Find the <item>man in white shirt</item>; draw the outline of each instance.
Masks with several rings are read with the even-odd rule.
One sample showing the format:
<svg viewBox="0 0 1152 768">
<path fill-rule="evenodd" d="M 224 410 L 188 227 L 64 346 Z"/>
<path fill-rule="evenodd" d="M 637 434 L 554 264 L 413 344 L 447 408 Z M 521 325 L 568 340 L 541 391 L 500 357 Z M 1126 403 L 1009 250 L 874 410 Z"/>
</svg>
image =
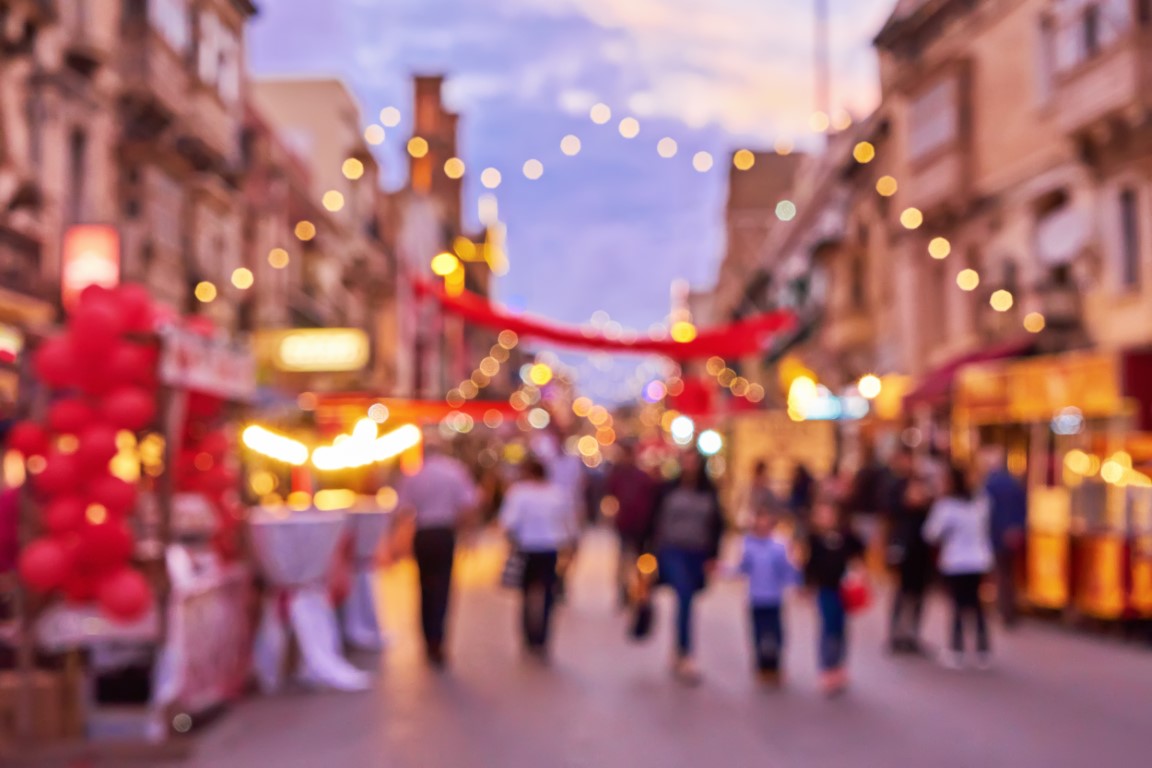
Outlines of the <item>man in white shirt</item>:
<svg viewBox="0 0 1152 768">
<path fill-rule="evenodd" d="M 438 435 L 426 430 L 424 443 L 425 459 L 420 471 L 400 482 L 400 512 L 414 516 L 416 529 L 413 548 L 419 575 L 421 599 L 421 623 L 429 663 L 440 668 L 447 662 L 444 651 L 445 625 L 450 595 L 457 528 L 463 517 L 473 509 L 477 502 L 477 487 L 467 467 L 461 462 L 445 453 Z"/>
</svg>

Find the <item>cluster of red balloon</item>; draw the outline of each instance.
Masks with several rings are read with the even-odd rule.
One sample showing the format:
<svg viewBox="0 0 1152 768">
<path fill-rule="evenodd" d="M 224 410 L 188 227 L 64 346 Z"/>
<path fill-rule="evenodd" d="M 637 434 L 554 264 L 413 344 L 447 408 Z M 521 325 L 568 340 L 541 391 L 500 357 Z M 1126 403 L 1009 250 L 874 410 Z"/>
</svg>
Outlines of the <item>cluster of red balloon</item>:
<svg viewBox="0 0 1152 768">
<path fill-rule="evenodd" d="M 110 463 L 118 452 L 117 434 L 121 431 L 138 432 L 152 425 L 156 417 L 157 349 L 151 335 L 156 317 L 151 298 L 142 286 L 126 285 L 110 290 L 94 286 L 86 289 L 68 318 L 67 331 L 44 342 L 34 353 L 33 366 L 38 379 L 56 395 L 42 423 L 27 421 L 13 426 L 8 445 L 25 456 L 41 517 L 42 535 L 23 548 L 18 563 L 20 576 L 28 587 L 40 593 L 60 593 L 70 601 L 82 603 L 97 601 L 108 618 L 129 622 L 142 616 L 152 603 L 152 591 L 145 577 L 130 566 L 135 540 L 127 521 L 136 504 L 137 487 L 111 474 Z"/>
<path fill-rule="evenodd" d="M 213 537 L 213 545 L 220 556 L 226 560 L 234 559 L 239 553 L 239 529 L 243 516 L 238 490 L 238 473 L 229 462 L 235 455 L 228 432 L 224 429 L 211 426 L 219 417 L 223 404 L 221 400 L 199 393 L 192 393 L 189 398 L 188 419 L 184 432 L 184 440 L 179 456 L 175 480 L 178 491 L 202 494 L 211 502 L 216 513 L 217 527 Z"/>
</svg>

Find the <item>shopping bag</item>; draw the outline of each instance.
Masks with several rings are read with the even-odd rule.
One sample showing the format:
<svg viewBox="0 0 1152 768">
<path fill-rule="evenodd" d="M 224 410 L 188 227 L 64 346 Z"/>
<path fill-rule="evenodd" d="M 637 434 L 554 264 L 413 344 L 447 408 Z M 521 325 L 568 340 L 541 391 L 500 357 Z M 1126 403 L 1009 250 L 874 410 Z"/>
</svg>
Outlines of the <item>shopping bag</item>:
<svg viewBox="0 0 1152 768">
<path fill-rule="evenodd" d="M 865 576 L 860 573 L 849 573 L 841 583 L 841 598 L 846 612 L 850 614 L 861 612 L 871 604 L 872 598 L 870 586 Z"/>
<path fill-rule="evenodd" d="M 522 589 L 524 584 L 526 558 L 522 551 L 515 549 L 509 555 L 505 563 L 501 576 L 501 585 L 506 588 L 513 589 Z"/>
</svg>

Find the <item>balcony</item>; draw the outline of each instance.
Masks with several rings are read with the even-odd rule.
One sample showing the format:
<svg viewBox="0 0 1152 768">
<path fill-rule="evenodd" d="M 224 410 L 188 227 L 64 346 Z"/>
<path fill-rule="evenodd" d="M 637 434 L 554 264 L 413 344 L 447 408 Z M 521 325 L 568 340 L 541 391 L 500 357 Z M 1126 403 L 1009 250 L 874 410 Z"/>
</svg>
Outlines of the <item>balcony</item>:
<svg viewBox="0 0 1152 768">
<path fill-rule="evenodd" d="M 229 108 L 221 100 L 216 90 L 206 85 L 195 85 L 192 90 L 189 102 L 189 109 L 182 127 L 183 137 L 203 148 L 227 167 L 235 167 L 239 161 L 242 120 L 242 107 Z"/>
<path fill-rule="evenodd" d="M 1127 112 L 1135 113 L 1152 102 L 1152 32 L 1146 29 L 1130 29 L 1124 33 L 1104 51 L 1084 60 L 1055 77 L 1055 117 L 1062 130 L 1070 134 L 1080 134 Z"/>
<path fill-rule="evenodd" d="M 970 188 L 967 170 L 972 167 L 970 155 L 961 143 L 956 143 L 933 152 L 913 164 L 909 175 L 902 185 L 901 193 L 907 192 L 903 198 L 914 202 L 927 216 L 950 204 L 960 204 L 967 195 Z"/>
<path fill-rule="evenodd" d="M 105 0 L 71 0 L 67 2 L 57 4 L 60 26 L 64 34 L 64 52 L 70 67 L 84 74 L 89 75 L 109 61 L 117 43 L 117 16 L 114 5 Z"/>
<path fill-rule="evenodd" d="M 182 56 L 175 51 L 143 20 L 126 21 L 122 44 L 121 73 L 124 94 L 131 101 L 147 107 L 171 120 L 182 118 L 189 105 L 189 75 L 187 65 Z"/>
</svg>

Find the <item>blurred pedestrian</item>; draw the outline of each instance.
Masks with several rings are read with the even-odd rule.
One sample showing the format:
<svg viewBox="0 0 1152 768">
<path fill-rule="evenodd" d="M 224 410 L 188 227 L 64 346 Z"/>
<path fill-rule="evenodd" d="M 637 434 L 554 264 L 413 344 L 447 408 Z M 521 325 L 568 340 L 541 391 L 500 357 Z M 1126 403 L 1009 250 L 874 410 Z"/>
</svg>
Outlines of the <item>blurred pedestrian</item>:
<svg viewBox="0 0 1152 768">
<path fill-rule="evenodd" d="M 975 495 L 966 469 L 955 465 L 948 471 L 945 493 L 933 505 L 924 529 L 925 538 L 940 546 L 939 569 L 948 586 L 952 601 L 952 631 L 950 648 L 942 657 L 943 665 L 955 669 L 963 667 L 965 660 L 965 618 L 971 617 L 976 633 L 976 665 L 985 669 L 990 663 L 990 643 L 986 619 L 980 596 L 980 586 L 993 565 L 994 557 L 990 533 L 990 505 L 986 495 Z"/>
<path fill-rule="evenodd" d="M 636 566 L 637 559 L 646 549 L 645 537 L 650 528 L 658 487 L 656 481 L 645 471 L 637 465 L 635 447 L 629 443 L 620 447 L 619 457 L 607 477 L 607 494 L 616 500 L 617 508 L 614 522 L 620 541 L 620 552 L 617 571 L 620 606 L 627 606 L 629 602 L 629 589 Z"/>
<path fill-rule="evenodd" d="M 563 491 L 547 480 L 546 467 L 535 457 L 529 457 L 523 464 L 523 478 L 508 489 L 500 514 L 500 523 L 523 559 L 522 594 L 522 630 L 525 649 L 532 655 L 543 658 L 547 653 L 560 553 L 574 544 L 580 530 L 573 508 Z"/>
<path fill-rule="evenodd" d="M 813 492 L 815 481 L 807 466 L 801 462 L 797 462 L 792 476 L 790 488 L 789 506 L 797 521 L 805 521 L 811 509 Z"/>
<path fill-rule="evenodd" d="M 444 647 L 446 618 L 449 604 L 457 530 L 478 502 L 478 491 L 468 469 L 463 463 L 447 454 L 438 434 L 426 429 L 424 442 L 425 458 L 420 470 L 400 483 L 399 494 L 401 512 L 413 517 L 415 525 L 413 551 L 419 574 L 421 623 L 428 661 L 434 666 L 441 667 L 447 662 Z"/>
<path fill-rule="evenodd" d="M 756 516 L 762 508 L 771 508 L 778 516 L 783 507 L 770 485 L 767 463 L 763 460 L 759 460 L 753 465 L 752 476 L 748 485 L 745 489 L 737 509 L 736 526 L 742 530 L 748 530 L 753 524 Z"/>
<path fill-rule="evenodd" d="M 928 480 L 913 473 L 914 457 L 910 449 L 898 451 L 892 462 L 893 479 L 888 492 L 887 526 L 888 540 L 886 560 L 897 576 L 889 627 L 889 650 L 894 653 L 920 653 L 922 649 L 920 638 L 920 628 L 925 596 L 930 582 L 933 564 L 931 547 L 923 536 L 923 530 L 932 502 Z"/>
<path fill-rule="evenodd" d="M 678 477 L 662 489 L 653 520 L 654 540 L 659 566 L 660 582 L 673 588 L 677 601 L 676 634 L 673 673 L 685 684 L 696 684 L 701 679 L 693 657 L 693 604 L 696 595 L 705 588 L 708 575 L 718 555 L 723 528 L 723 515 L 716 489 L 707 474 L 703 457 L 695 451 L 685 451 L 680 456 Z"/>
<path fill-rule="evenodd" d="M 783 612 L 784 599 L 788 589 L 800 583 L 800 573 L 789 558 L 788 544 L 775 535 L 779 520 L 776 507 L 766 504 L 756 510 L 751 529 L 745 537 L 739 570 L 748 577 L 748 593 L 756 671 L 762 683 L 772 686 L 779 686 L 781 682 L 781 665 L 785 639 Z"/>
<path fill-rule="evenodd" d="M 821 619 L 819 638 L 819 662 L 822 675 L 822 687 L 828 695 L 840 694 L 847 686 L 847 676 L 844 668 L 847 652 L 847 613 L 842 594 L 842 585 L 851 568 L 863 568 L 864 544 L 852 529 L 840 507 L 833 499 L 821 496 L 815 503 L 811 517 L 811 529 L 806 540 L 805 584 L 814 591 Z"/>
<path fill-rule="evenodd" d="M 997 600 L 1000 616 L 1006 626 L 1013 627 L 1018 620 L 1017 583 L 1017 569 L 1024 549 L 1027 520 L 1027 494 L 1024 484 L 1008 470 L 1005 451 L 999 447 L 988 449 L 987 455 L 991 469 L 985 481 L 984 487 L 990 503 L 992 541 L 995 552 L 995 565 Z"/>
</svg>

